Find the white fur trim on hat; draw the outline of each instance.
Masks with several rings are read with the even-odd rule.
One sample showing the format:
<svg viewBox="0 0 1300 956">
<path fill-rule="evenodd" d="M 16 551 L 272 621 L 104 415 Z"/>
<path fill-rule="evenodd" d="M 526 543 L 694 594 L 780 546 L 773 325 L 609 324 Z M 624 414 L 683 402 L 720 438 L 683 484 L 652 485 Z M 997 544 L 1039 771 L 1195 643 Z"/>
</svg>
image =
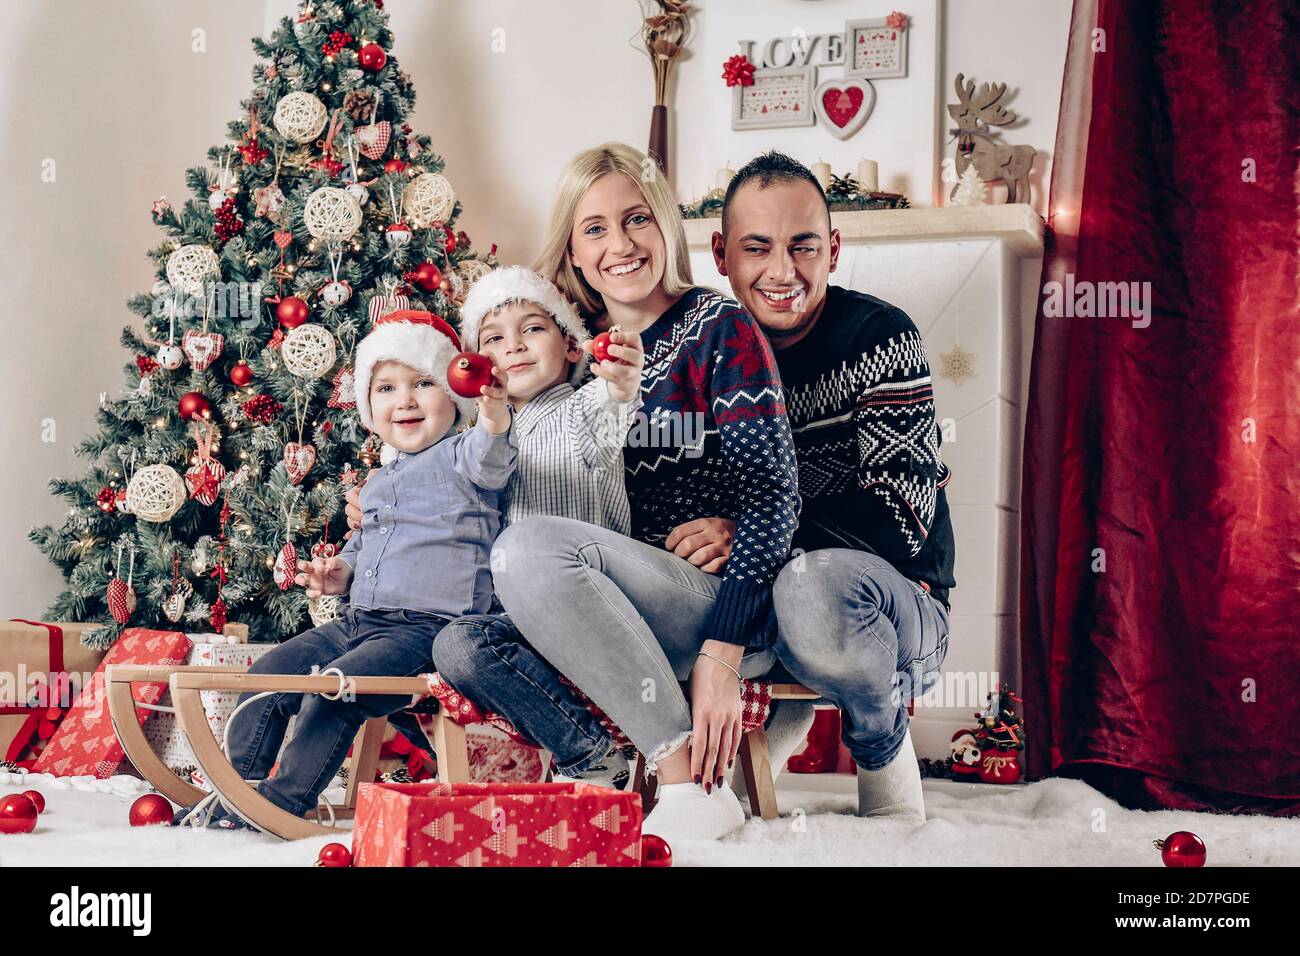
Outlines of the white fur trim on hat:
<svg viewBox="0 0 1300 956">
<path fill-rule="evenodd" d="M 591 337 L 573 305 L 554 284 L 539 274 L 522 266 L 510 266 L 496 269 L 476 281 L 471 287 L 460 310 L 461 328 L 465 349 L 479 352 L 479 329 L 486 316 L 506 303 L 521 301 L 536 303 L 553 317 L 560 329 L 580 345 Z M 576 387 L 585 377 L 589 357 L 584 353 L 584 357 L 575 363 L 569 381 Z"/>
<path fill-rule="evenodd" d="M 474 420 L 476 409 L 475 400 L 457 395 L 447 386 L 446 369 L 459 350 L 447 335 L 431 326 L 408 321 L 384 321 L 376 324 L 356 349 L 355 388 L 358 413 L 366 428 L 374 428 L 369 398 L 371 378 L 376 365 L 387 360 L 396 361 L 430 376 L 441 386 L 455 405 L 457 414 L 451 429 Z"/>
</svg>

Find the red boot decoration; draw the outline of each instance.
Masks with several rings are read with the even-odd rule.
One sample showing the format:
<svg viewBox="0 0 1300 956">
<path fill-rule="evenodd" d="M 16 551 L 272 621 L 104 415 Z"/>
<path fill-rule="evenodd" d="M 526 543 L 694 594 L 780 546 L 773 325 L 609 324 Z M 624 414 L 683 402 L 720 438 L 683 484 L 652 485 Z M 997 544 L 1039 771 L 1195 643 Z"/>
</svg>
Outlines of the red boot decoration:
<svg viewBox="0 0 1300 956">
<path fill-rule="evenodd" d="M 808 744 L 804 751 L 791 757 L 787 764 L 787 769 L 793 773 L 831 773 L 836 771 L 839 755 L 839 742 L 841 731 L 841 720 L 839 708 L 828 708 L 816 710 L 813 724 L 807 738 Z"/>
</svg>

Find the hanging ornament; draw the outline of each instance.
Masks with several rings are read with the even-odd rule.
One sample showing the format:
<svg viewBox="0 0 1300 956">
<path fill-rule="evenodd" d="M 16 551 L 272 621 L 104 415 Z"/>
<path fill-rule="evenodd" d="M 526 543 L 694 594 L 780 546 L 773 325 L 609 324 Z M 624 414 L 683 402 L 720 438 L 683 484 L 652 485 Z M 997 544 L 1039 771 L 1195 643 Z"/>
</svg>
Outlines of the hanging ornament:
<svg viewBox="0 0 1300 956">
<path fill-rule="evenodd" d="M 216 252 L 208 245 L 198 244 L 182 245 L 168 256 L 166 267 L 166 276 L 173 288 L 182 294 L 197 298 L 203 296 L 207 281 L 220 277 L 220 262 Z"/>
<path fill-rule="evenodd" d="M 396 250 L 408 245 L 412 236 L 412 230 L 405 223 L 397 222 L 387 227 L 385 234 L 386 241 L 390 248 Z"/>
<path fill-rule="evenodd" d="M 293 586 L 297 570 L 297 552 L 291 538 L 291 524 L 292 506 L 296 502 L 299 491 L 295 489 L 292 499 L 286 497 L 286 507 L 284 511 L 286 523 L 285 543 L 277 554 L 273 564 L 273 579 L 275 583 L 282 591 L 286 591 Z"/>
<path fill-rule="evenodd" d="M 168 344 L 160 347 L 157 353 L 156 358 L 158 365 L 167 370 L 174 370 L 178 368 L 183 364 L 184 358 L 184 354 L 181 349 L 173 344 Z"/>
<path fill-rule="evenodd" d="M 310 617 L 314 626 L 319 627 L 340 617 L 341 597 L 337 595 L 321 595 L 308 601 L 308 609 Z"/>
<path fill-rule="evenodd" d="M 344 410 L 356 408 L 355 372 L 352 366 L 342 366 L 332 379 L 334 388 L 331 395 L 327 402 L 328 407 Z"/>
<path fill-rule="evenodd" d="M 294 329 L 286 336 L 280 350 L 286 367 L 293 374 L 307 378 L 321 378 L 335 365 L 337 354 L 334 336 L 323 326 L 316 324 L 307 324 Z"/>
<path fill-rule="evenodd" d="M 196 390 L 183 394 L 178 403 L 178 409 L 182 421 L 189 422 L 196 416 L 205 419 L 209 418 L 211 413 L 211 407 L 207 398 L 201 393 Z"/>
<path fill-rule="evenodd" d="M 350 136 L 345 143 L 350 165 L 350 173 L 345 175 L 349 181 L 344 190 L 363 207 L 368 202 L 370 195 L 367 186 L 360 181 L 360 176 L 357 166 L 357 136 Z"/>
<path fill-rule="evenodd" d="M 295 143 L 305 143 L 317 137 L 325 127 L 328 117 L 328 110 L 319 98 L 308 92 L 296 91 L 288 94 L 280 99 L 277 103 L 272 122 L 277 131 L 286 139 Z"/>
<path fill-rule="evenodd" d="M 288 476 L 292 484 L 296 485 L 301 483 L 315 463 L 317 458 L 317 451 L 313 445 L 296 442 L 291 442 L 286 444 L 284 451 L 284 462 Z"/>
<path fill-rule="evenodd" d="M 313 558 L 319 558 L 326 559 L 337 555 L 340 550 L 339 546 L 329 540 L 329 525 L 327 520 L 324 527 L 324 539 L 311 546 L 310 552 Z"/>
<path fill-rule="evenodd" d="M 190 496 L 205 506 L 213 505 L 219 492 L 219 485 L 226 475 L 226 468 L 213 457 L 213 445 L 217 435 L 217 430 L 214 424 L 207 422 L 202 430 L 202 437 L 199 442 L 196 455 L 197 461 L 185 472 L 185 479 L 190 491 Z"/>
<path fill-rule="evenodd" d="M 173 548 L 173 586 L 171 595 L 163 600 L 162 609 L 166 618 L 173 623 L 179 622 L 183 615 L 186 602 L 193 592 L 193 586 L 180 573 L 180 558 L 179 549 Z"/>
<path fill-rule="evenodd" d="M 296 329 L 308 321 L 310 310 L 305 300 L 296 296 L 290 296 L 282 299 L 278 304 L 276 310 L 277 319 L 282 326 L 287 329 Z"/>
<path fill-rule="evenodd" d="M 127 490 L 123 488 L 117 490 L 116 497 L 116 503 L 118 511 L 124 514 L 131 514 L 127 504 Z"/>
<path fill-rule="evenodd" d="M 204 371 L 220 357 L 224 348 L 224 337 L 219 333 L 207 331 L 207 320 L 205 315 L 204 327 L 202 331 L 196 330 L 188 330 L 182 338 L 182 350 L 196 371 Z"/>
<path fill-rule="evenodd" d="M 322 241 L 350 240 L 361 227 L 363 215 L 359 202 L 345 190 L 334 187 L 322 187 L 311 194 L 304 205 L 303 219 L 309 233 L 315 238 Z"/>
<path fill-rule="evenodd" d="M 180 475 L 168 465 L 160 463 L 142 468 L 135 472 L 128 483 L 126 502 L 130 512 L 142 520 L 158 523 L 169 521 L 181 507 L 187 496 L 185 484 Z"/>
<path fill-rule="evenodd" d="M 442 278 L 442 271 L 432 262 L 426 261 L 421 263 L 413 270 L 407 272 L 403 277 L 405 281 L 430 294 L 438 291 Z"/>
<path fill-rule="evenodd" d="M 456 269 L 464 281 L 467 291 L 472 288 L 475 282 L 492 271 L 492 265 L 480 259 L 464 259 L 457 264 Z"/>
<path fill-rule="evenodd" d="M 380 318 L 392 312 L 410 309 L 410 298 L 402 294 L 392 293 L 387 295 L 377 294 L 370 299 L 368 306 L 369 317 L 372 324 L 378 322 Z"/>
<path fill-rule="evenodd" d="M 227 528 L 230 516 L 229 499 L 224 499 L 219 514 L 219 555 L 216 563 L 209 576 L 217 581 L 217 596 L 210 608 L 210 626 L 215 633 L 222 633 L 227 621 L 227 606 L 223 597 L 223 589 L 228 580 L 228 575 L 225 559 L 225 552 L 227 540 Z"/>
<path fill-rule="evenodd" d="M 135 549 L 133 541 L 130 546 L 128 579 L 124 582 L 120 577 L 120 562 L 123 544 L 119 542 L 114 576 L 107 586 L 106 599 L 110 613 L 116 622 L 124 625 L 128 622 L 137 605 L 137 596 L 132 584 Z"/>
<path fill-rule="evenodd" d="M 285 204 L 285 197 L 277 181 L 253 190 L 253 197 L 255 205 L 255 215 L 273 220 Z"/>
<path fill-rule="evenodd" d="M 442 174 L 424 171 L 411 181 L 403 193 L 403 206 L 408 220 L 417 228 L 427 227 L 450 218 L 455 206 L 455 195 L 450 183 Z"/>
<path fill-rule="evenodd" d="M 230 381 L 237 387 L 244 387 L 249 385 L 253 381 L 254 375 L 250 365 L 242 358 L 231 367 L 229 374 Z"/>
<path fill-rule="evenodd" d="M 378 43 L 370 43 L 361 47 L 358 53 L 358 63 L 361 68 L 369 72 L 378 72 L 387 64 L 387 54 Z"/>
<path fill-rule="evenodd" d="M 391 125 L 388 121 L 376 122 L 378 103 L 376 102 L 370 117 L 370 124 L 357 130 L 356 137 L 360 145 L 361 152 L 365 157 L 376 161 L 380 159 L 387 150 L 391 139 Z"/>
<path fill-rule="evenodd" d="M 405 171 L 409 168 L 410 164 L 401 160 L 396 158 L 391 158 L 385 164 L 384 169 L 385 173 L 401 173 Z"/>
<path fill-rule="evenodd" d="M 349 282 L 336 280 L 328 283 L 321 289 L 321 299 L 331 306 L 337 307 L 346 303 L 352 297 L 352 289 Z"/>
<path fill-rule="evenodd" d="M 1162 860 L 1165 866 L 1181 868 L 1186 867 L 1201 867 L 1205 865 L 1207 851 L 1204 843 L 1199 836 L 1189 831 L 1177 831 L 1164 839 L 1153 841 L 1154 846 L 1161 851 Z"/>
</svg>

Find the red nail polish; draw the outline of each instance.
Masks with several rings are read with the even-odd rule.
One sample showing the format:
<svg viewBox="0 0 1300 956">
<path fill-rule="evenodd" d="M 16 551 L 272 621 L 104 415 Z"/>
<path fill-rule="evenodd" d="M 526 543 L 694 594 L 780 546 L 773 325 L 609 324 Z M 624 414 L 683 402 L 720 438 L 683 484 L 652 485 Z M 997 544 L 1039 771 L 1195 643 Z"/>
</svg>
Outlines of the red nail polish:
<svg viewBox="0 0 1300 956">
<path fill-rule="evenodd" d="M 702 776 L 698 774 L 694 776 L 694 782 L 696 785 L 700 785 L 702 781 Z"/>
<path fill-rule="evenodd" d="M 711 794 L 712 784 L 707 782 L 706 781 L 705 786 L 706 794 Z"/>
</svg>

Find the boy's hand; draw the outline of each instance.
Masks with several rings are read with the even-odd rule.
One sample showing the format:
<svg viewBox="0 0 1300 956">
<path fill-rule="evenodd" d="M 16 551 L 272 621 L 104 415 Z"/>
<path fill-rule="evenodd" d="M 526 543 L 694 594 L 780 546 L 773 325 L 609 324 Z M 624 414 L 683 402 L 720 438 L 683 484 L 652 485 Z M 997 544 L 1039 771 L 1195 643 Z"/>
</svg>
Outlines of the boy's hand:
<svg viewBox="0 0 1300 956">
<path fill-rule="evenodd" d="M 479 421 L 492 435 L 500 435 L 509 430 L 511 422 L 510 410 L 506 397 L 506 388 L 507 374 L 494 365 L 492 370 L 495 384 L 482 386 L 480 398 L 475 399 L 479 407 Z"/>
<path fill-rule="evenodd" d="M 306 588 L 306 595 L 310 598 L 315 598 L 325 595 L 341 595 L 347 593 L 353 573 L 352 568 L 338 555 L 327 558 L 314 558 L 310 561 L 300 559 L 297 563 L 298 573 L 295 578 L 295 583 Z"/>
<path fill-rule="evenodd" d="M 607 381 L 611 397 L 620 402 L 630 401 L 638 394 L 644 363 L 644 354 L 640 333 L 620 331 L 610 331 L 609 358 L 603 361 L 591 361 L 592 373 Z M 592 340 L 587 340 L 582 347 L 585 352 L 592 355 Z"/>
<path fill-rule="evenodd" d="M 349 539 L 353 531 L 361 529 L 364 514 L 359 502 L 361 491 L 367 480 L 381 469 L 376 467 L 371 469 L 366 478 L 351 487 L 345 495 L 345 513 L 349 530 L 344 536 L 343 540 Z"/>
</svg>

